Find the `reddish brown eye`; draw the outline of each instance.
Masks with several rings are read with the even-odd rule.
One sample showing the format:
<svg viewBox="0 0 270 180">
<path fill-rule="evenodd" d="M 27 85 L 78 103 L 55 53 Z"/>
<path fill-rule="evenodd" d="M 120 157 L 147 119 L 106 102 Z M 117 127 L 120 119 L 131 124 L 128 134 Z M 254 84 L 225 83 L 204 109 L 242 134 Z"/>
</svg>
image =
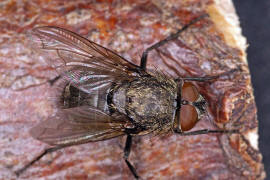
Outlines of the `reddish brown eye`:
<svg viewBox="0 0 270 180">
<path fill-rule="evenodd" d="M 195 107 L 194 107 L 191 105 L 184 105 L 182 106 L 181 107 L 180 112 L 180 116 L 178 118 L 180 117 L 180 122 L 181 130 L 183 131 L 187 131 L 193 128 L 197 122 L 198 121 L 198 117 Z"/>
<path fill-rule="evenodd" d="M 199 96 L 199 93 L 195 86 L 191 83 L 189 82 L 185 82 L 182 88 L 182 97 L 180 97 L 184 100 L 190 101 L 193 102 L 197 100 Z"/>
<path fill-rule="evenodd" d="M 190 105 L 182 105 L 180 111 L 180 116 L 177 118 L 180 118 L 180 122 L 181 130 L 183 131 L 187 131 L 193 128 L 198 121 L 198 115 L 196 110 L 194 106 Z M 195 86 L 191 83 L 189 82 L 185 82 L 182 88 L 182 100 L 186 100 L 192 102 L 196 101 L 199 97 L 199 93 Z"/>
</svg>

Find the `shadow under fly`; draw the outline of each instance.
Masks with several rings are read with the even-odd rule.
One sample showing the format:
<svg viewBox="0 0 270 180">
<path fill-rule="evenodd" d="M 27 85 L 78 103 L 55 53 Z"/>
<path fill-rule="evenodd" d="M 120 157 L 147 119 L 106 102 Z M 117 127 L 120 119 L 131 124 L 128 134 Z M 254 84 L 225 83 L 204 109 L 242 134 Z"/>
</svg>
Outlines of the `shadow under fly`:
<svg viewBox="0 0 270 180">
<path fill-rule="evenodd" d="M 42 46 L 42 49 L 56 52 L 60 61 L 57 63 L 51 60 L 47 60 L 57 71 L 59 75 L 52 83 L 61 79 L 65 79 L 65 83 L 61 97 L 59 101 L 62 103 L 62 109 L 54 116 L 32 128 L 30 132 L 33 137 L 52 146 L 51 148 L 45 149 L 42 153 L 15 173 L 19 175 L 37 161 L 47 154 L 66 147 L 78 144 L 105 140 L 116 137 L 125 135 L 127 136 L 124 151 L 124 160 L 134 177 L 138 180 L 139 176 L 135 168 L 129 160 L 129 156 L 131 149 L 133 136 L 142 135 L 158 132 L 167 132 L 172 131 L 182 136 L 212 133 L 237 133 L 237 130 L 211 129 L 205 129 L 194 131 L 190 131 L 206 112 L 206 101 L 196 88 L 190 81 L 197 81 L 201 82 L 210 81 L 237 71 L 237 68 L 216 76 L 198 77 L 183 77 L 175 79 L 167 77 L 161 74 L 151 74 L 146 71 L 147 57 L 148 53 L 153 50 L 178 37 L 179 34 L 203 18 L 207 18 L 207 15 L 202 15 L 184 26 L 174 34 L 148 48 L 143 52 L 140 65 L 135 65 L 112 51 L 93 42 L 71 31 L 57 27 L 50 26 L 44 27 L 40 27 L 33 29 L 33 35 L 37 37 Z M 182 114 L 187 114 L 184 119 Z"/>
</svg>

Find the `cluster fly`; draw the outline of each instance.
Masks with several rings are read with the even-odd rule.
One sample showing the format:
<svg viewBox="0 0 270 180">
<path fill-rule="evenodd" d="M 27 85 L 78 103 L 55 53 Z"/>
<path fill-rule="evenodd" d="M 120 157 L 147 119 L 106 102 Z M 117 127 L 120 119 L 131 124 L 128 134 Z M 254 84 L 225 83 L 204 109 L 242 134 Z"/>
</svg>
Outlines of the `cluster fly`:
<svg viewBox="0 0 270 180">
<path fill-rule="evenodd" d="M 44 27 L 38 27 L 33 30 L 33 34 L 39 38 L 42 45 L 42 49 L 50 51 L 55 51 L 63 63 L 55 65 L 51 60 L 47 60 L 56 68 L 60 78 L 66 79 L 66 83 L 63 89 L 61 97 L 62 107 L 56 115 L 42 122 L 35 127 L 31 129 L 30 133 L 35 138 L 52 146 L 35 158 L 21 169 L 15 172 L 19 175 L 46 154 L 69 146 L 91 142 L 100 141 L 122 136 L 127 135 L 124 151 L 124 159 L 128 167 L 135 178 L 139 179 L 138 173 L 128 158 L 130 153 L 133 136 L 142 135 L 158 132 L 165 132 L 172 131 L 180 135 L 194 135 L 212 133 L 236 133 L 236 130 L 213 130 L 207 129 L 190 131 L 206 112 L 206 101 L 190 81 L 196 81 L 203 82 L 212 80 L 228 74 L 234 72 L 235 69 L 216 76 L 198 77 L 184 77 L 173 79 L 160 74 L 152 74 L 147 72 L 146 67 L 148 53 L 153 50 L 178 37 L 178 35 L 192 25 L 208 15 L 203 15 L 193 20 L 175 33 L 148 48 L 143 52 L 140 65 L 136 65 L 128 61 L 114 52 L 83 37 L 71 31 L 57 27 L 50 26 Z"/>
</svg>

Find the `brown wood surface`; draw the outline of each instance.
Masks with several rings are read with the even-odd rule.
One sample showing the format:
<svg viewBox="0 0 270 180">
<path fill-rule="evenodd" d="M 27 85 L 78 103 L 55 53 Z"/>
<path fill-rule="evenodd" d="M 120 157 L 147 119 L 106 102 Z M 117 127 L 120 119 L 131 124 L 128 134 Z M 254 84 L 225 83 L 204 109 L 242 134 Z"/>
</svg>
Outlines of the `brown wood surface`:
<svg viewBox="0 0 270 180">
<path fill-rule="evenodd" d="M 47 145 L 34 139 L 29 135 L 28 130 L 33 126 L 58 110 L 52 100 L 56 93 L 47 81 L 57 76 L 54 71 L 28 42 L 28 31 L 35 27 L 43 25 L 51 25 L 63 27 L 78 33 L 104 46 L 112 49 L 138 65 L 143 51 L 152 44 L 164 38 L 194 18 L 206 12 L 208 7 L 214 2 L 210 0 L 140 1 L 67 1 L 59 0 L 55 1 L 43 0 L 16 1 L 11 0 L 1 2 L 0 9 L 0 173 L 0 179 L 106 179 L 134 179 L 123 159 L 123 149 L 125 137 L 99 142 L 70 147 L 46 156 L 36 163 L 19 177 L 15 177 L 14 171 L 20 168 L 45 149 Z M 202 119 L 193 130 L 205 128 L 213 128 L 240 129 L 242 134 L 236 135 L 204 135 L 184 137 L 171 134 L 160 137 L 151 137 L 147 136 L 134 138 L 130 159 L 143 179 L 263 179 L 265 175 L 260 152 L 253 147 L 246 138 L 246 134 L 257 129 L 256 107 L 254 101 L 247 64 L 242 59 L 240 50 L 227 46 L 222 35 L 217 29 L 210 18 L 206 18 L 190 28 L 177 39 L 150 53 L 148 68 L 160 71 L 174 77 L 215 75 L 240 66 L 242 71 L 230 75 L 209 83 L 197 83 L 199 90 L 208 101 L 209 105 L 209 116 Z"/>
</svg>

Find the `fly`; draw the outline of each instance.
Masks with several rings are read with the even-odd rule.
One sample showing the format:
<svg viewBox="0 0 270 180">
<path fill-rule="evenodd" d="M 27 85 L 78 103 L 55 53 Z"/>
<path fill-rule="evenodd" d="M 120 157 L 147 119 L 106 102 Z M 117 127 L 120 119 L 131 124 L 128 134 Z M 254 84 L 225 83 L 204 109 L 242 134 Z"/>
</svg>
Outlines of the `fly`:
<svg viewBox="0 0 270 180">
<path fill-rule="evenodd" d="M 120 136 L 127 135 L 124 151 L 124 159 L 133 176 L 138 180 L 139 176 L 134 166 L 128 160 L 131 148 L 133 136 L 149 134 L 150 133 L 164 133 L 172 131 L 180 135 L 192 135 L 212 133 L 237 133 L 237 130 L 214 130 L 206 129 L 194 131 L 190 131 L 206 112 L 206 101 L 190 81 L 196 81 L 203 82 L 213 80 L 236 71 L 235 69 L 216 76 L 200 77 L 184 77 L 173 79 L 161 74 L 155 74 L 147 72 L 146 67 L 148 53 L 153 50 L 178 37 L 178 35 L 189 27 L 208 15 L 203 15 L 193 20 L 175 33 L 148 48 L 143 52 L 140 65 L 135 65 L 112 51 L 85 38 L 71 31 L 57 27 L 50 26 L 34 28 L 32 33 L 39 38 L 42 44 L 42 49 L 47 50 L 56 51 L 60 60 L 60 64 L 56 64 L 53 60 L 48 60 L 55 68 L 59 74 L 55 81 L 61 78 L 65 80 L 61 97 L 59 101 L 62 107 L 56 115 L 42 122 L 35 127 L 31 129 L 30 134 L 35 138 L 52 146 L 35 158 L 21 169 L 15 172 L 19 175 L 46 154 L 73 145 L 105 140 Z"/>
</svg>

